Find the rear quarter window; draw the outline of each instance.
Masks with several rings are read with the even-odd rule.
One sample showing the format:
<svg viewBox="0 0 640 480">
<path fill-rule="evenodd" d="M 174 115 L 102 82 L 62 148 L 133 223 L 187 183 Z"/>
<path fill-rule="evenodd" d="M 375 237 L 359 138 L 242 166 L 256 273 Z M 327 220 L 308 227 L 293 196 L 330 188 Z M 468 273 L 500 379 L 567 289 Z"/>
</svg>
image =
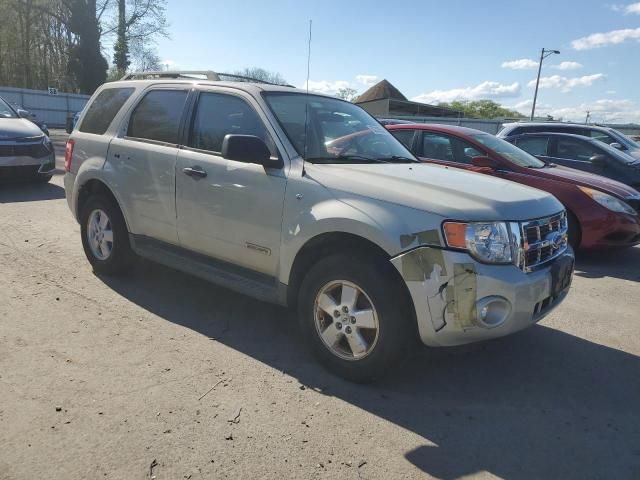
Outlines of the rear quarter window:
<svg viewBox="0 0 640 480">
<path fill-rule="evenodd" d="M 104 134 L 118 112 L 134 91 L 134 88 L 109 88 L 100 92 L 94 100 L 89 106 L 79 127 L 79 131 L 89 133 L 101 135 Z"/>
</svg>

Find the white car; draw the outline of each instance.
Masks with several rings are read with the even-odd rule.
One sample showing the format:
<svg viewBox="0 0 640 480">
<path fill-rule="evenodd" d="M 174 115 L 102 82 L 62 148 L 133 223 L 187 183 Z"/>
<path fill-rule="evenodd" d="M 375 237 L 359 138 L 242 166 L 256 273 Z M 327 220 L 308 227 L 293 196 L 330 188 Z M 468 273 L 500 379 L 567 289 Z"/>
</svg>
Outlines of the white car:
<svg viewBox="0 0 640 480">
<path fill-rule="evenodd" d="M 536 323 L 561 302 L 569 288 L 575 258 L 567 242 L 567 221 L 563 206 L 550 194 L 492 177 L 420 163 L 405 147 L 359 106 L 332 97 L 310 94 L 298 89 L 267 84 L 217 81 L 213 72 L 203 81 L 178 73 L 144 74 L 101 86 L 91 98 L 67 144 L 65 185 L 68 204 L 80 224 L 84 250 L 96 273 L 121 273 L 132 267 L 138 255 L 193 274 L 256 298 L 297 308 L 302 333 L 322 363 L 337 374 L 356 381 L 372 380 L 390 372 L 406 355 L 416 335 L 429 346 L 457 345 L 510 334 Z M 345 137 L 339 149 L 329 146 L 336 137 Z"/>
</svg>

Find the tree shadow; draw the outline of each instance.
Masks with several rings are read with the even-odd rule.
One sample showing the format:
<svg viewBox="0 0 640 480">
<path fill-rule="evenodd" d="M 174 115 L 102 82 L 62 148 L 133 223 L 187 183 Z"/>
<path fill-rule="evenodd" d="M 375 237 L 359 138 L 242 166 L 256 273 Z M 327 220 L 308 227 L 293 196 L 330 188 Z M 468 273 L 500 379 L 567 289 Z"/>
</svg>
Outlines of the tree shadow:
<svg viewBox="0 0 640 480">
<path fill-rule="evenodd" d="M 0 183 L 0 203 L 14 203 L 35 201 L 52 200 L 64 198 L 65 194 L 64 188 L 53 183 L 16 182 L 9 183 Z"/>
<path fill-rule="evenodd" d="M 535 326 L 519 334 L 490 342 L 451 349 L 421 349 L 403 368 L 378 384 L 365 386 L 348 383 L 323 370 L 301 344 L 294 313 L 281 307 L 259 302 L 164 267 L 142 261 L 129 278 L 101 278 L 107 285 L 129 300 L 171 322 L 187 327 L 298 379 L 300 383 L 325 395 L 336 397 L 422 437 L 425 445 L 405 453 L 405 458 L 422 471 L 439 478 L 450 479 L 485 471 L 502 478 L 640 478 L 640 357 L 543 326 Z"/>
<path fill-rule="evenodd" d="M 576 259 L 576 266 L 575 275 L 586 278 L 598 278 L 607 277 L 618 278 L 627 280 L 640 281 L 640 246 L 626 249 L 594 252 L 578 252 Z"/>
</svg>

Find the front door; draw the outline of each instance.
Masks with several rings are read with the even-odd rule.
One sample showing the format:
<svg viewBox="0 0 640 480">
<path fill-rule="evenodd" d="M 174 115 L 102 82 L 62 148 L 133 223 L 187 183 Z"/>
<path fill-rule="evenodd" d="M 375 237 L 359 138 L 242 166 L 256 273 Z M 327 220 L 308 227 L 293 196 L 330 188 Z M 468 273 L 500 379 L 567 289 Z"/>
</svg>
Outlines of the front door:
<svg viewBox="0 0 640 480">
<path fill-rule="evenodd" d="M 229 160 L 220 157 L 222 142 L 226 134 L 255 135 L 265 140 L 274 155 L 279 155 L 272 136 L 252 99 L 239 93 L 230 93 L 219 90 L 199 92 L 190 123 L 187 145 L 179 151 L 176 169 L 176 201 L 178 233 L 181 245 L 188 249 L 266 274 L 275 276 L 277 271 L 281 233 L 283 204 L 286 184 L 285 168 L 266 168 L 260 165 Z"/>
</svg>

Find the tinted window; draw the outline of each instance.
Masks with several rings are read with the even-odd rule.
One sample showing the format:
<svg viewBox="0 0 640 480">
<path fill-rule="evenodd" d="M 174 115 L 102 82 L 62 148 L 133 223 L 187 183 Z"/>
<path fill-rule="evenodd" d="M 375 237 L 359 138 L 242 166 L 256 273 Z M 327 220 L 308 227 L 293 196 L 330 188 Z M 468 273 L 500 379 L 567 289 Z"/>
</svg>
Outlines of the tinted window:
<svg viewBox="0 0 640 480">
<path fill-rule="evenodd" d="M 517 147 L 518 147 L 530 154 L 536 156 L 543 156 L 547 155 L 547 149 L 549 141 L 549 137 L 531 137 L 529 138 L 522 138 L 517 140 L 516 143 Z"/>
<path fill-rule="evenodd" d="M 222 148 L 222 143 L 226 134 L 233 134 L 254 135 L 264 140 L 272 154 L 276 153 L 275 146 L 264 125 L 253 108 L 243 100 L 236 96 L 213 93 L 201 93 L 199 97 L 190 137 L 189 146 L 200 149 L 220 153 Z"/>
<path fill-rule="evenodd" d="M 392 135 L 402 143 L 406 147 L 411 150 L 413 145 L 413 142 L 415 134 L 415 130 L 409 129 L 399 129 L 397 130 L 391 130 Z"/>
<path fill-rule="evenodd" d="M 570 138 L 558 138 L 557 143 L 557 157 L 559 158 L 585 161 L 589 161 L 592 156 L 603 153 L 593 145 L 588 142 Z"/>
<path fill-rule="evenodd" d="M 89 106 L 80 126 L 79 129 L 82 132 L 97 134 L 104 134 L 115 116 L 133 92 L 134 88 L 110 88 L 102 91 Z"/>
<path fill-rule="evenodd" d="M 603 131 L 597 130 L 589 130 L 589 136 L 592 138 L 596 139 L 609 145 L 613 143 L 621 143 L 617 139 Z"/>
<path fill-rule="evenodd" d="M 179 127 L 184 108 L 187 92 L 180 90 L 156 90 L 146 94 L 142 100 L 135 108 L 131 116 L 128 127 L 127 136 L 137 138 L 159 141 L 174 144 L 178 144 Z"/>
<path fill-rule="evenodd" d="M 476 156 L 482 156 L 485 154 L 469 143 L 458 138 L 442 134 L 424 132 L 422 144 L 424 157 L 428 158 L 452 161 L 465 164 L 472 164 L 472 158 Z"/>
</svg>

